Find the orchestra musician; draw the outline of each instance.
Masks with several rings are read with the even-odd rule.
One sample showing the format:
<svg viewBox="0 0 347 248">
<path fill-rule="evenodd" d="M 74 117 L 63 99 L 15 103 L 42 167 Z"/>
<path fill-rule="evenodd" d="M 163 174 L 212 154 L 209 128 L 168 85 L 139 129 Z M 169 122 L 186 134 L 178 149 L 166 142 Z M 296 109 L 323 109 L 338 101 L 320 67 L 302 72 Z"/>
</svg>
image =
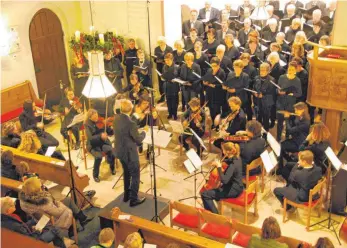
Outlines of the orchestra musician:
<svg viewBox="0 0 347 248">
<path fill-rule="evenodd" d="M 281 150 L 278 163 L 278 168 L 277 173 L 281 175 L 283 170 L 284 164 L 284 158 L 287 161 L 291 161 L 291 157 L 289 153 L 294 153 L 299 151 L 300 146 L 306 138 L 309 133 L 310 125 L 310 117 L 308 112 L 308 108 L 306 104 L 302 102 L 294 104 L 294 113 L 295 118 L 294 123 L 290 118 L 293 114 L 288 112 L 283 112 L 283 115 L 286 121 L 286 139 L 281 144 Z"/>
<path fill-rule="evenodd" d="M 244 130 L 245 130 L 246 124 L 246 117 L 244 112 L 241 107 L 242 103 L 242 102 L 239 97 L 237 97 L 233 96 L 228 99 L 228 103 L 231 111 L 229 115 L 223 120 L 221 122 L 221 132 L 225 131 L 226 132 L 225 136 L 234 135 L 235 135 L 237 131 Z M 224 137 L 215 140 L 213 144 L 218 148 L 221 149 L 221 145 L 224 141 Z"/>
<path fill-rule="evenodd" d="M 77 97 L 75 97 L 73 89 L 69 87 L 67 87 L 64 91 L 66 97 L 61 101 L 60 106 L 63 110 L 65 117 L 61 125 L 60 133 L 61 133 L 64 138 L 65 139 L 69 139 L 68 129 L 67 127 L 72 121 L 74 117 L 82 112 L 82 105 Z M 74 136 L 76 142 L 73 146 L 74 151 L 75 150 L 79 149 L 80 145 L 80 136 L 79 131 L 82 124 L 83 123 L 80 123 L 75 125 L 70 128 L 71 131 Z"/>
<path fill-rule="evenodd" d="M 48 148 L 49 146 L 53 146 L 58 147 L 59 143 L 57 139 L 55 139 L 52 135 L 45 131 L 44 130 L 44 123 L 42 122 L 38 122 L 37 119 L 40 115 L 37 113 L 35 113 L 35 108 L 36 108 L 35 104 L 36 103 L 31 100 L 25 100 L 23 106 L 23 111 L 20 115 L 19 118 L 21 126 L 23 131 L 34 130 L 39 138 L 41 143 L 43 147 Z M 42 118 L 42 112 L 41 114 L 41 120 Z"/>
<path fill-rule="evenodd" d="M 155 48 L 154 53 L 156 57 L 155 56 L 155 61 L 157 68 L 157 70 L 161 73 L 163 72 L 164 62 L 164 58 L 167 53 L 172 53 L 173 51 L 173 49 L 169 46 L 166 43 L 165 37 L 161 36 L 159 36 L 158 39 L 158 46 Z M 165 98 L 164 82 L 162 80 L 160 76 L 158 74 L 159 90 L 161 97 L 158 102 L 159 103 L 164 102 Z"/>
<path fill-rule="evenodd" d="M 283 208 L 284 197 L 290 200 L 298 203 L 307 202 L 309 199 L 309 193 L 311 188 L 312 190 L 318 182 L 322 176 L 321 168 L 317 166 L 313 163 L 314 159 L 314 154 L 310 151 L 307 150 L 299 152 L 298 156 L 299 160 L 297 164 L 293 168 L 291 171 L 285 187 L 279 187 L 275 188 L 273 192 L 282 205 Z M 315 195 L 312 200 L 316 200 L 320 195 Z M 287 205 L 287 211 L 294 207 Z"/>
<path fill-rule="evenodd" d="M 219 176 L 221 182 L 219 187 L 215 189 L 205 191 L 201 193 L 203 204 L 205 209 L 210 211 L 213 213 L 218 214 L 218 211 L 213 201 L 215 200 L 218 201 L 222 199 L 229 198 L 235 198 L 239 196 L 243 192 L 242 173 L 242 162 L 240 156 L 240 149 L 239 145 L 231 142 L 227 142 L 222 145 L 223 154 L 225 154 L 225 159 L 221 161 L 215 161 L 210 165 L 217 167 Z M 227 167 L 223 172 L 222 168 L 224 163 Z"/>
<path fill-rule="evenodd" d="M 123 64 L 126 68 L 127 83 L 128 82 L 129 84 L 129 78 L 133 71 L 133 67 L 136 61 L 137 57 L 137 50 L 135 42 L 135 39 L 131 38 L 130 38 L 127 43 L 128 43 L 128 49 L 126 50 L 125 51 L 124 57 Z"/>
<path fill-rule="evenodd" d="M 173 55 L 171 53 L 167 53 L 164 60 L 165 62 L 164 69 L 163 67 L 162 79 L 164 82 L 164 86 L 167 103 L 168 109 L 168 119 L 173 119 L 177 120 L 177 110 L 178 106 L 179 96 L 178 97 L 180 87 L 178 83 L 177 82 L 173 82 L 171 81 L 179 76 L 179 65 L 173 63 L 173 59 L 174 59 Z M 182 105 L 183 109 L 184 105 Z"/>
<path fill-rule="evenodd" d="M 208 101 L 207 105 L 209 109 L 212 120 L 214 120 L 217 115 L 221 113 L 221 109 L 224 104 L 225 100 L 225 92 L 222 87 L 222 84 L 218 80 L 224 81 L 226 75 L 224 71 L 220 66 L 220 61 L 217 57 L 213 57 L 210 62 L 212 68 L 208 70 L 206 74 L 202 78 L 204 87 L 206 93 L 205 100 Z M 213 125 L 212 128 L 218 128 Z"/>
<path fill-rule="evenodd" d="M 180 79 L 187 82 L 185 85 L 181 85 L 182 92 L 183 94 L 184 102 L 187 103 L 193 98 L 198 97 L 199 94 L 201 90 L 201 79 L 197 76 L 201 76 L 201 71 L 200 66 L 196 63 L 194 61 L 194 54 L 189 52 L 184 57 L 185 63 L 181 66 L 179 75 Z M 176 107 L 176 111 L 177 113 L 177 109 Z"/>
<path fill-rule="evenodd" d="M 99 129 L 96 124 L 99 119 L 98 112 L 94 109 L 89 109 L 87 113 L 86 119 L 84 123 L 86 133 L 87 145 L 87 150 L 91 153 L 94 158 L 93 175 L 94 181 L 98 183 L 100 182 L 99 175 L 99 171 L 100 165 L 102 161 L 103 155 L 102 153 L 106 153 L 107 161 L 110 166 L 111 171 L 112 175 L 116 175 L 115 168 L 115 157 L 113 149 L 111 143 L 108 138 L 108 134 L 112 133 L 110 127 Z"/>
<path fill-rule="evenodd" d="M 104 55 L 104 66 L 106 74 L 107 77 L 110 81 L 115 87 L 117 92 L 121 92 L 122 88 L 123 68 L 120 61 L 117 57 L 113 56 L 113 52 L 114 51 L 110 50 Z"/>
<path fill-rule="evenodd" d="M 302 93 L 301 84 L 300 80 L 296 76 L 296 69 L 297 65 L 296 62 L 289 62 L 288 67 L 287 74 L 280 76 L 278 83 L 280 89 L 276 90 L 278 95 L 276 105 L 277 110 L 284 110 L 289 112 L 293 112 L 294 108 L 294 104 L 296 103 L 298 98 L 301 97 Z M 277 114 L 277 140 L 280 142 L 283 128 L 284 116 L 281 114 Z"/>
<path fill-rule="evenodd" d="M 85 85 L 88 79 L 89 75 L 88 70 L 89 72 L 89 66 L 88 62 L 84 56 L 79 54 L 76 54 L 74 58 L 74 62 L 72 66 L 71 67 L 71 78 L 73 79 L 74 83 L 74 89 L 77 95 L 82 95 L 82 92 Z"/>
<path fill-rule="evenodd" d="M 242 161 L 242 171 L 243 175 L 246 175 L 246 169 L 247 165 L 251 163 L 254 160 L 260 157 L 261 153 L 265 150 L 266 144 L 265 140 L 262 138 L 261 133 L 262 126 L 259 122 L 255 120 L 252 120 L 247 122 L 246 127 L 246 133 L 250 140 L 245 142 L 241 142 L 240 145 L 239 143 L 241 152 L 240 154 Z M 250 171 L 250 176 L 260 174 L 261 170 L 260 166 Z M 243 131 L 238 131 L 241 132 Z"/>
<path fill-rule="evenodd" d="M 124 89 L 123 87 L 122 93 L 124 93 L 128 92 L 129 94 L 129 99 L 136 104 L 137 104 L 142 94 L 144 94 L 146 91 L 143 87 L 141 83 L 142 82 L 139 82 L 137 74 L 131 74 L 129 78 L 130 80 L 130 84 L 128 84 Z"/>
<path fill-rule="evenodd" d="M 152 84 L 150 78 L 150 61 L 147 59 L 146 59 L 144 51 L 142 49 L 138 49 L 137 52 L 137 57 L 139 57 L 135 60 L 133 73 L 137 73 L 138 78 L 142 85 L 146 87 L 151 87 L 152 89 Z M 141 67 L 137 69 L 136 70 L 136 66 Z"/>
<path fill-rule="evenodd" d="M 121 101 L 121 113 L 115 116 L 113 127 L 115 136 L 114 143 L 115 150 L 116 156 L 120 161 L 122 165 L 124 174 L 124 196 L 123 201 L 127 203 L 130 199 L 130 206 L 133 207 L 140 204 L 144 202 L 146 198 L 139 198 L 138 195 L 140 179 L 140 169 L 139 156 L 137 150 L 137 146 L 141 145 L 142 142 L 145 138 L 145 131 L 139 133 L 137 125 L 131 120 L 130 116 L 132 112 L 133 108 L 131 101 L 125 99 Z"/>
<path fill-rule="evenodd" d="M 183 114 L 182 119 L 184 129 L 191 128 L 201 139 L 205 132 L 205 114 L 204 110 L 200 106 L 200 100 L 196 97 L 191 99 L 188 103 L 189 107 L 187 111 Z M 187 152 L 189 150 L 189 146 L 186 140 L 191 137 L 191 141 L 194 146 L 196 147 L 197 151 L 197 152 L 201 157 L 201 152 L 202 152 L 200 143 L 199 142 L 193 134 L 193 136 L 186 134 L 182 134 L 180 140 L 184 147 Z M 191 130 L 187 130 L 188 133 Z"/>
<path fill-rule="evenodd" d="M 256 100 L 258 109 L 258 114 L 257 119 L 263 126 L 266 131 L 269 131 L 270 127 L 270 117 L 272 109 L 275 108 L 275 103 L 274 96 L 276 93 L 276 89 L 274 85 L 270 81 L 275 80 L 269 75 L 270 69 L 270 65 L 267 63 L 262 63 L 259 69 L 260 75 L 256 79 L 254 86 L 254 88 L 257 93 L 253 94 Z"/>
</svg>

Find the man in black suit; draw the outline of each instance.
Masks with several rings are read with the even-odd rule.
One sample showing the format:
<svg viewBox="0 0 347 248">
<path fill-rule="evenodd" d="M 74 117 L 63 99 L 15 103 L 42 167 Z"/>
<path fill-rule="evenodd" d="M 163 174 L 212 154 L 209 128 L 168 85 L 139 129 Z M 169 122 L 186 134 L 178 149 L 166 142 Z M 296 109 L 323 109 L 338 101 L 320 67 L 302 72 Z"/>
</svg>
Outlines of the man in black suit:
<svg viewBox="0 0 347 248">
<path fill-rule="evenodd" d="M 272 5 L 267 5 L 266 8 L 266 10 L 269 16 L 268 20 L 272 18 L 276 19 L 277 22 L 279 22 L 280 18 L 276 15 L 274 13 L 274 6 Z"/>
<path fill-rule="evenodd" d="M 225 4 L 225 9 L 228 13 L 229 14 L 227 18 L 229 19 L 230 16 L 238 16 L 238 12 L 237 10 L 233 10 L 231 7 L 231 4 Z"/>
<path fill-rule="evenodd" d="M 182 36 L 185 37 L 189 36 L 191 28 L 195 28 L 197 32 L 197 35 L 200 36 L 204 33 L 204 27 L 202 22 L 197 20 L 197 14 L 198 16 L 197 10 L 191 10 L 190 15 L 190 20 L 183 22 L 182 27 Z"/>
<path fill-rule="evenodd" d="M 287 182 L 287 186 L 283 187 L 278 187 L 274 189 L 274 193 L 277 198 L 283 206 L 284 198 L 293 201 L 300 203 L 303 202 L 307 202 L 309 199 L 309 195 L 310 189 L 314 188 L 322 176 L 321 168 L 313 164 L 314 156 L 312 152 L 308 150 L 299 152 L 299 159 L 298 164 L 294 166 L 291 172 Z M 287 205 L 287 210 L 293 208 L 289 205 Z M 317 200 L 318 195 L 315 197 L 313 197 L 313 200 Z"/>
<path fill-rule="evenodd" d="M 198 20 L 204 20 L 208 21 L 215 18 L 219 21 L 220 15 L 220 14 L 219 10 L 213 7 L 211 7 L 211 1 L 205 1 L 205 8 L 199 10 Z"/>
<path fill-rule="evenodd" d="M 115 139 L 114 144 L 116 156 L 121 162 L 123 168 L 124 176 L 124 196 L 123 201 L 126 202 L 130 199 L 130 208 L 143 203 L 146 198 L 138 198 L 139 184 L 140 180 L 139 159 L 137 148 L 141 144 L 145 137 L 145 131 L 139 133 L 136 123 L 131 120 L 130 115 L 133 108 L 133 104 L 128 100 L 122 100 L 120 109 L 121 113 L 115 116 L 114 125 L 114 129 Z"/>
<path fill-rule="evenodd" d="M 251 2 L 248 0 L 244 0 L 244 4 L 240 5 L 237 10 L 237 12 L 241 15 L 243 15 L 243 13 L 242 13 L 245 8 L 249 8 L 249 12 L 252 13 L 253 9 L 254 11 L 255 6 L 249 3 Z"/>
<path fill-rule="evenodd" d="M 309 1 L 311 2 L 306 3 L 305 7 L 306 9 L 310 9 L 316 6 L 318 6 L 320 10 L 321 8 L 322 12 L 326 7 L 326 3 L 322 1 L 312 0 L 314 1 Z"/>
<path fill-rule="evenodd" d="M 301 2 L 296 0 L 292 0 L 288 2 L 285 6 L 284 10 L 284 14 L 287 14 L 287 6 L 291 4 L 293 4 L 296 8 L 296 9 L 300 8 L 304 8 L 304 4 Z"/>
<path fill-rule="evenodd" d="M 248 35 L 253 29 L 251 27 L 252 24 L 251 19 L 247 18 L 244 21 L 244 26 L 238 33 L 238 40 L 240 44 L 241 47 L 244 47 L 248 40 Z"/>
<path fill-rule="evenodd" d="M 226 34 L 232 34 L 234 36 L 236 35 L 235 31 L 232 30 L 228 28 L 229 25 L 227 21 L 223 21 L 222 24 L 222 29 L 218 30 L 217 29 L 216 35 L 217 33 L 216 37 L 217 35 L 217 41 L 218 39 L 220 43 L 221 42 L 224 40 Z"/>
<path fill-rule="evenodd" d="M 336 8 L 336 0 L 331 0 L 333 1 L 330 1 L 327 7 L 323 10 L 322 11 L 322 16 L 327 16 L 332 19 L 334 18 L 334 16 Z"/>
</svg>

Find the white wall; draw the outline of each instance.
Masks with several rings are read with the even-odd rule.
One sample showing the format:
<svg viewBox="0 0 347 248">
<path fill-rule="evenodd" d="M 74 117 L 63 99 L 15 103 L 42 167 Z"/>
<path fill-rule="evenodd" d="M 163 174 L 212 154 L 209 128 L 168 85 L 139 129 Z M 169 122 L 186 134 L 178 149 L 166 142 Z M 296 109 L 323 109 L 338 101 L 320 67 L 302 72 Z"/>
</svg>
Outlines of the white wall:
<svg viewBox="0 0 347 248">
<path fill-rule="evenodd" d="M 65 49 L 67 53 L 67 58 L 69 61 L 70 55 L 68 47 L 68 42 L 70 35 L 77 29 L 79 29 L 81 24 L 80 19 L 80 15 L 79 2 L 56 2 L 34 1 L 10 1 L 1 3 L 1 18 L 6 22 L 9 27 L 14 26 L 18 26 L 18 32 L 20 40 L 20 44 L 21 48 L 20 52 L 1 58 L 1 88 L 3 89 L 20 83 L 26 80 L 30 80 L 36 93 L 37 93 L 37 86 L 29 38 L 29 25 L 35 13 L 42 8 L 47 8 L 53 11 L 59 18 L 62 24 L 62 27 L 65 34 Z"/>
</svg>

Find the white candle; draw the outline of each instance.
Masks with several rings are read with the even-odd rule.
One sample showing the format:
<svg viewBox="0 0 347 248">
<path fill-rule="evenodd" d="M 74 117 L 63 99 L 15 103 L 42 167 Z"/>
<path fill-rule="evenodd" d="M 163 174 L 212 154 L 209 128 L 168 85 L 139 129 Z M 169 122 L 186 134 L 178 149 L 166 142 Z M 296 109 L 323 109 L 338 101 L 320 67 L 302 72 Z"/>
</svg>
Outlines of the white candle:
<svg viewBox="0 0 347 248">
<path fill-rule="evenodd" d="M 80 40 L 80 31 L 77 30 L 75 33 L 75 38 L 76 42 L 79 42 Z"/>
<path fill-rule="evenodd" d="M 90 26 L 90 28 L 89 29 L 91 34 L 92 34 L 94 30 L 94 26 Z"/>
<path fill-rule="evenodd" d="M 99 34 L 99 40 L 102 45 L 105 43 L 104 36 L 104 34 Z"/>
</svg>

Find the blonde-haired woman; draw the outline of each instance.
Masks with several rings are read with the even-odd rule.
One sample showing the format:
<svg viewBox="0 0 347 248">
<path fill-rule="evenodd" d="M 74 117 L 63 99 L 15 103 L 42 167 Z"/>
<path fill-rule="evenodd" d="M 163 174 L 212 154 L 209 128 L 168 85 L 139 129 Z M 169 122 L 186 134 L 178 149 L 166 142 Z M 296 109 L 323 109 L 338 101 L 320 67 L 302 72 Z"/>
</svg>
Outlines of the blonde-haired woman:
<svg viewBox="0 0 347 248">
<path fill-rule="evenodd" d="M 224 156 L 224 160 L 220 162 L 221 161 L 216 161 L 211 164 L 217 167 L 219 176 L 222 184 L 219 188 L 205 191 L 201 193 L 203 203 L 205 209 L 210 211 L 218 215 L 218 211 L 213 201 L 215 200 L 218 201 L 225 198 L 235 198 L 239 196 L 243 192 L 242 173 L 242 162 L 240 156 L 240 146 L 231 142 L 227 142 L 222 144 L 222 149 Z M 227 165 L 223 173 L 222 169 L 222 163 Z"/>
<path fill-rule="evenodd" d="M 83 228 L 92 218 L 87 217 L 75 204 L 70 198 L 66 198 L 64 203 L 55 200 L 51 194 L 47 191 L 43 190 L 41 182 L 37 177 L 33 177 L 28 179 L 24 182 L 22 190 L 19 194 L 19 198 L 21 207 L 26 213 L 32 216 L 36 219 L 39 220 L 43 214 L 54 217 L 54 226 L 64 229 L 68 229 L 69 233 L 69 238 L 73 236 L 72 220 L 73 216 L 79 221 Z"/>
<path fill-rule="evenodd" d="M 182 40 L 176 40 L 174 44 L 174 48 L 175 50 L 173 52 L 174 59 L 174 63 L 180 66 L 184 63 L 184 57 L 186 53 L 186 51 L 184 49 L 184 44 Z"/>
<path fill-rule="evenodd" d="M 89 69 L 89 65 L 87 59 L 81 54 L 75 54 L 73 63 L 71 66 L 71 78 L 73 79 L 74 83 L 74 91 L 75 93 L 78 97 L 82 95 L 82 91 L 88 79 L 89 75 L 88 73 Z"/>
<path fill-rule="evenodd" d="M 129 234 L 126 239 L 124 244 L 124 248 L 142 248 L 143 246 L 143 241 L 141 236 L 138 232 L 134 232 L 134 233 Z"/>
</svg>

